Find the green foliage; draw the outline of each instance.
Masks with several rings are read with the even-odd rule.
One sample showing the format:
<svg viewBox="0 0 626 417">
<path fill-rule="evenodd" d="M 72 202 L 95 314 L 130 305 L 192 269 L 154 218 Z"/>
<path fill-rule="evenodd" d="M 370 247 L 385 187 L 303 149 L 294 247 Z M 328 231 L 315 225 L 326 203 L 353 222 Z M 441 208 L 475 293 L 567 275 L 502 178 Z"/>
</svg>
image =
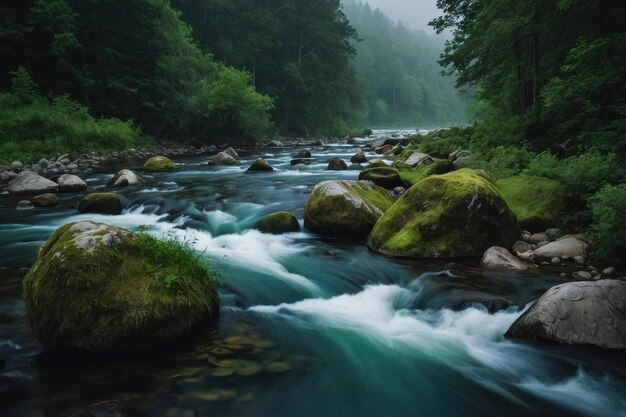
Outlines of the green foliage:
<svg viewBox="0 0 626 417">
<path fill-rule="evenodd" d="M 217 274 L 209 268 L 202 258 L 202 254 L 197 253 L 192 246 L 193 240 L 183 240 L 171 234 L 157 238 L 149 234 L 146 227 L 141 227 L 135 235 L 134 240 L 140 249 L 147 262 L 149 274 L 155 279 L 163 281 L 168 289 L 179 292 L 185 292 L 185 281 L 190 280 L 206 280 L 213 286 L 217 286 Z M 211 304 L 216 305 L 218 300 L 211 300 Z"/>
<path fill-rule="evenodd" d="M 607 185 L 589 199 L 589 205 L 592 213 L 593 221 L 593 225 L 591 231 L 592 237 L 598 241 L 595 250 L 596 255 L 603 258 L 619 254 L 623 255 L 626 250 L 626 217 L 623 210 L 626 206 L 626 184 L 621 184 L 617 186 Z"/>
<path fill-rule="evenodd" d="M 469 98 L 458 93 L 454 88 L 454 79 L 450 77 L 442 77 L 437 60 L 443 49 L 443 42 L 422 32 L 414 31 L 401 24 L 396 24 L 379 10 L 374 10 L 366 3 L 355 0 L 343 0 L 344 11 L 357 31 L 361 40 L 354 45 L 357 52 L 354 62 L 358 73 L 362 81 L 367 102 L 365 121 L 369 124 L 380 127 L 403 126 L 439 127 L 456 123 L 464 123 L 466 119 L 464 112 Z"/>
<path fill-rule="evenodd" d="M 583 154 L 562 159 L 548 152 L 539 155 L 531 161 L 527 170 L 529 174 L 557 180 L 567 186 L 572 193 L 584 199 L 597 191 L 605 184 L 615 183 L 623 179 L 625 174 L 624 167 L 619 163 L 615 154 L 602 154 L 594 150 Z"/>
<path fill-rule="evenodd" d="M 131 122 L 124 123 L 114 119 L 95 119 L 89 114 L 88 109 L 64 95 L 55 97 L 50 100 L 40 95 L 36 90 L 36 86 L 26 71 L 21 68 L 13 73 L 12 92 L 0 93 L 0 157 L 5 164 L 17 159 L 25 163 L 35 162 L 43 156 L 50 156 L 68 153 L 75 155 L 79 153 L 94 151 L 104 153 L 127 149 L 134 146 L 151 144 Z"/>
</svg>

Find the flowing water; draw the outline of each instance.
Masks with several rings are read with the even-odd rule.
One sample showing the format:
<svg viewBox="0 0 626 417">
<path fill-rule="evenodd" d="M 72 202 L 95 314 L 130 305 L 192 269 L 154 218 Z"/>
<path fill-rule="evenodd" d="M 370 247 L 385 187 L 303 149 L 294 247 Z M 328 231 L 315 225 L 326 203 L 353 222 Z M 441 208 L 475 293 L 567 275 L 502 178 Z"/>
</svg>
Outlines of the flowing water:
<svg viewBox="0 0 626 417">
<path fill-rule="evenodd" d="M 527 306 L 548 288 L 563 281 L 558 276 L 500 274 L 482 271 L 477 266 L 389 259 L 370 252 L 362 243 L 317 236 L 307 231 L 277 236 L 254 231 L 255 223 L 271 212 L 287 210 L 302 220 L 304 204 L 315 183 L 328 179 L 357 179 L 357 171 L 327 172 L 325 160 L 335 155 L 348 160 L 359 148 L 345 144 L 313 148 L 317 164 L 292 167 L 289 163 L 293 149 L 263 151 L 243 157 L 241 167 L 210 167 L 206 156 L 182 159 L 179 173 L 144 174 L 146 185 L 119 190 L 126 202 L 122 216 L 80 215 L 72 207 L 82 195 L 61 195 L 61 205 L 55 209 L 16 210 L 17 199 L 0 195 L 0 416 L 63 416 L 72 414 L 90 404 L 113 401 L 123 408 L 123 416 L 327 416 L 626 416 L 626 355 L 530 344 L 504 339 L 502 334 Z M 132 228 L 148 224 L 152 233 L 184 238 L 206 257 L 221 274 L 222 313 L 218 325 L 177 341 L 173 346 L 140 355 L 117 355 L 111 358 L 61 357 L 43 353 L 28 329 L 21 297 L 21 280 L 32 263 L 38 246 L 60 225 L 85 218 Z M 117 169 L 139 167 L 142 161 L 126 161 L 85 177 L 93 190 L 100 189 Z M 266 159 L 277 169 L 272 173 L 247 174 L 244 169 L 258 156 Z"/>
</svg>

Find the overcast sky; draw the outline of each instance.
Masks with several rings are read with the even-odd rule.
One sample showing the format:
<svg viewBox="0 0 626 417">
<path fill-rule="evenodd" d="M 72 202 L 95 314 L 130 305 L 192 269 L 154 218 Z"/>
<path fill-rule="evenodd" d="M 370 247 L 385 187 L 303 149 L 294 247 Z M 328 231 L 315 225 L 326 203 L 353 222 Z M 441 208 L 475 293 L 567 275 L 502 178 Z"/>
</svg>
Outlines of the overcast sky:
<svg viewBox="0 0 626 417">
<path fill-rule="evenodd" d="M 440 11 L 436 8 L 436 0 L 362 0 L 368 3 L 374 8 L 379 8 L 392 19 L 403 21 L 409 26 L 416 29 L 423 30 L 429 33 L 434 33 L 433 29 L 428 26 L 428 22 L 434 18 L 440 15 Z"/>
</svg>

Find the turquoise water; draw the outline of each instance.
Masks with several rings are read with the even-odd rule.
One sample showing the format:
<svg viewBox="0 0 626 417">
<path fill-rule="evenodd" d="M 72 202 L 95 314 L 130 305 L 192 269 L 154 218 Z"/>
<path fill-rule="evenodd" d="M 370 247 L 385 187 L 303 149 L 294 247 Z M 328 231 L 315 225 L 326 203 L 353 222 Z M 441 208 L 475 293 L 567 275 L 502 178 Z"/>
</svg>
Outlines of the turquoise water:
<svg viewBox="0 0 626 417">
<path fill-rule="evenodd" d="M 262 216 L 283 209 L 302 219 L 304 202 L 315 184 L 326 179 L 356 179 L 357 172 L 327 172 L 325 160 L 336 155 L 348 160 L 358 149 L 348 144 L 312 149 L 317 165 L 290 167 L 289 155 L 296 150 L 269 151 L 245 156 L 240 167 L 209 167 L 207 157 L 181 159 L 181 172 L 145 175 L 146 185 L 121 190 L 126 208 L 122 216 L 78 215 L 72 207 L 82 195 L 65 195 L 56 209 L 15 210 L 17 199 L 0 195 L 0 409 L 3 416 L 69 416 L 92 403 L 115 401 L 128 416 L 626 416 L 626 356 L 505 340 L 502 335 L 528 304 L 550 287 L 563 281 L 557 276 L 499 274 L 480 270 L 471 259 L 462 265 L 389 259 L 372 253 L 359 242 L 317 236 L 306 231 L 274 237 L 251 229 Z M 21 280 L 34 259 L 36 249 L 57 226 L 81 219 L 90 219 L 132 228 L 148 224 L 156 235 L 176 235 L 191 242 L 221 272 L 224 305 L 219 323 L 158 351 L 105 358 L 44 355 L 29 331 L 21 298 Z M 127 161 L 86 177 L 93 190 L 101 189 L 118 167 L 139 168 L 142 161 Z M 265 158 L 277 169 L 274 173 L 248 174 L 244 170 L 258 155 Z"/>
</svg>

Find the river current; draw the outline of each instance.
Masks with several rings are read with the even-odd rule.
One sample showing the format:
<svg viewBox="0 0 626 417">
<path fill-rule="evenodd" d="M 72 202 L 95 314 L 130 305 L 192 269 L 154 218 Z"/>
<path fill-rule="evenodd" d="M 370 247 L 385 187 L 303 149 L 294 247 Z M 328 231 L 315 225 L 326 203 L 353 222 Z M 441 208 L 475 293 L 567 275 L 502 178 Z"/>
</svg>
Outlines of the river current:
<svg viewBox="0 0 626 417">
<path fill-rule="evenodd" d="M 482 271 L 473 259 L 460 264 L 390 259 L 371 252 L 362 243 L 316 235 L 306 231 L 283 235 L 262 234 L 253 226 L 268 213 L 290 210 L 302 223 L 304 202 L 316 184 L 327 179 L 357 179 L 358 171 L 327 172 L 325 160 L 336 156 L 347 160 L 360 149 L 358 145 L 335 144 L 311 148 L 315 164 L 290 166 L 290 157 L 298 148 L 262 150 L 243 156 L 240 167 L 209 167 L 209 157 L 179 158 L 179 172 L 150 174 L 139 169 L 143 161 L 131 160 L 108 165 L 84 177 L 92 190 L 103 190 L 108 179 L 120 168 L 134 169 L 147 180 L 144 185 L 116 190 L 125 198 L 123 216 L 81 215 L 73 207 L 82 194 L 61 194 L 58 208 L 17 210 L 17 199 L 0 194 L 0 415 L 10 417 L 70 416 L 88 405 L 101 402 L 118 404 L 125 416 L 403 417 L 412 416 L 626 416 L 626 355 L 524 343 L 503 338 L 504 332 L 523 311 L 548 288 L 564 281 L 559 276 L 506 274 Z M 45 355 L 30 332 L 24 313 L 21 282 L 41 244 L 58 226 L 85 218 L 135 229 L 145 224 L 153 234 L 175 236 L 193 245 L 220 275 L 223 306 L 219 323 L 158 351 L 103 358 Z M 245 173 L 245 169 L 258 157 L 265 158 L 276 170 L 271 173 Z"/>
</svg>

